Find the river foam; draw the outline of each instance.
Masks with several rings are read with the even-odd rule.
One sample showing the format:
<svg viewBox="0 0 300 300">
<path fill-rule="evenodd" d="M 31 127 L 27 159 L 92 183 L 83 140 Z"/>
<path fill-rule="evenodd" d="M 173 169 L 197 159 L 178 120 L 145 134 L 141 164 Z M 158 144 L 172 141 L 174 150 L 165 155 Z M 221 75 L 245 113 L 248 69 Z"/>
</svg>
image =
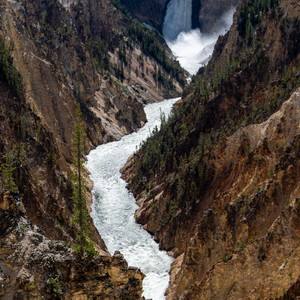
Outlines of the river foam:
<svg viewBox="0 0 300 300">
<path fill-rule="evenodd" d="M 144 291 L 143 295 L 146 299 L 159 300 L 165 299 L 164 294 L 169 282 L 169 271 L 172 258 L 164 251 L 160 251 L 158 245 L 153 239 L 140 225 L 135 222 L 134 213 L 137 208 L 134 197 L 126 188 L 126 182 L 122 179 L 119 171 L 126 162 L 129 157 L 134 153 L 141 142 L 147 138 L 155 126 L 160 126 L 161 114 L 170 115 L 172 106 L 179 98 L 146 105 L 145 110 L 148 121 L 142 129 L 129 135 L 123 137 L 121 140 L 101 145 L 89 153 L 86 166 L 90 173 L 90 177 L 94 183 L 93 194 L 92 217 L 94 222 L 109 250 L 112 253 L 117 250 L 121 251 L 130 266 L 139 267 L 146 276 L 143 282 Z"/>
</svg>

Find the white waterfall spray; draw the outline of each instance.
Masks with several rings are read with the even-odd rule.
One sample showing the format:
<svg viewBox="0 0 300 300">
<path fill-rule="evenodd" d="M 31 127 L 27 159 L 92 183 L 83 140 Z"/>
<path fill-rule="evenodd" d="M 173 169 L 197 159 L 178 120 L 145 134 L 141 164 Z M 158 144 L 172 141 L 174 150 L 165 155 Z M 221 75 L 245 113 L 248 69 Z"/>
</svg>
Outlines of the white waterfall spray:
<svg viewBox="0 0 300 300">
<path fill-rule="evenodd" d="M 191 30 L 192 24 L 191 17 L 192 19 L 192 0 L 171 0 L 168 4 L 163 26 L 163 34 L 166 40 L 172 41 L 176 39 L 178 35 L 182 32 Z"/>
<path fill-rule="evenodd" d="M 119 249 L 126 259 L 129 265 L 139 267 L 146 276 L 143 282 L 144 291 L 143 295 L 146 299 L 159 300 L 165 300 L 164 293 L 168 285 L 169 279 L 168 274 L 172 260 L 165 251 L 160 251 L 158 245 L 151 236 L 136 223 L 134 217 L 134 212 L 138 208 L 132 195 L 126 188 L 126 182 L 122 179 L 119 170 L 126 162 L 129 156 L 133 154 L 144 139 L 145 140 L 156 126 L 160 128 L 161 118 L 161 114 L 169 115 L 173 104 L 179 99 L 164 100 L 163 102 L 150 104 L 145 107 L 148 122 L 139 131 L 123 137 L 121 140 L 101 145 L 90 152 L 86 166 L 90 172 L 94 185 L 93 193 L 94 195 L 94 200 L 92 208 L 92 215 L 94 222 L 111 253 Z"/>
<path fill-rule="evenodd" d="M 199 29 L 191 30 L 192 8 L 192 0 L 171 0 L 168 4 L 163 26 L 163 34 L 166 41 L 173 53 L 180 63 L 182 67 L 186 69 L 191 74 L 196 74 L 199 68 L 208 62 L 213 51 L 215 43 L 220 35 L 225 34 L 232 24 L 233 16 L 235 8 L 231 8 L 221 16 L 221 28 L 212 34 L 202 34 Z"/>
</svg>

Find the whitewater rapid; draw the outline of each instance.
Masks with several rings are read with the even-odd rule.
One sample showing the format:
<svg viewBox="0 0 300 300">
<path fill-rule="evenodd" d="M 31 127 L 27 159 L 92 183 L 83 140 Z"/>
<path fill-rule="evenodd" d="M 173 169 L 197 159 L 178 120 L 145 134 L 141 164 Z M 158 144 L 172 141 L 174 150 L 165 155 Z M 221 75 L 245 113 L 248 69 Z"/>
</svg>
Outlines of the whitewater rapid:
<svg viewBox="0 0 300 300">
<path fill-rule="evenodd" d="M 236 8 L 232 7 L 221 16 L 220 27 L 214 32 L 210 34 L 204 34 L 198 29 L 192 29 L 191 19 L 192 17 L 192 0 L 171 0 L 168 5 L 163 25 L 163 35 L 174 56 L 177 58 L 181 66 L 185 69 L 192 75 L 196 74 L 200 67 L 201 67 L 208 63 L 213 51 L 215 43 L 220 35 L 224 35 L 229 29 L 233 21 L 233 15 Z"/>
<path fill-rule="evenodd" d="M 165 251 L 160 251 L 158 245 L 148 233 L 139 225 L 135 222 L 134 213 L 137 208 L 133 195 L 127 190 L 125 181 L 121 178 L 119 170 L 125 164 L 127 160 L 136 150 L 142 141 L 146 139 L 150 134 L 155 126 L 160 126 L 161 114 L 169 115 L 173 105 L 179 98 L 162 101 L 164 102 L 150 104 L 145 107 L 146 116 L 148 121 L 142 129 L 129 135 L 123 137 L 121 140 L 101 145 L 91 151 L 87 157 L 87 161 L 86 166 L 90 173 L 90 177 L 94 183 L 93 193 L 92 216 L 95 224 L 107 246 L 110 253 L 114 253 L 115 249 L 121 251 L 130 266 L 139 267 L 146 276 L 143 282 L 144 291 L 143 295 L 146 299 L 159 300 L 165 299 L 164 294 L 169 282 L 169 272 L 172 259 Z"/>
</svg>

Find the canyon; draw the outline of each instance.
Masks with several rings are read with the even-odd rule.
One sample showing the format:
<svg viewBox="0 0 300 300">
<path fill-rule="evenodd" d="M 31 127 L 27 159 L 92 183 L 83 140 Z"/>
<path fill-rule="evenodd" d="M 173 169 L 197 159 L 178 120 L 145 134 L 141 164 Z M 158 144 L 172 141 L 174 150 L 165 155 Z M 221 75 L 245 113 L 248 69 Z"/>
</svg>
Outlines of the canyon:
<svg viewBox="0 0 300 300">
<path fill-rule="evenodd" d="M 199 28 L 204 33 L 211 33 L 220 27 L 220 16 L 231 7 L 234 7 L 241 1 L 237 0 L 222 0 L 218 1 L 208 0 L 192 0 L 186 1 L 191 7 L 191 13 L 187 16 L 186 21 L 191 23 L 192 29 Z M 121 3 L 135 16 L 141 21 L 153 27 L 157 30 L 162 33 L 167 8 L 171 1 L 169 0 L 156 0 L 152 1 L 142 0 L 121 0 Z M 177 1 L 179 5 L 184 2 Z M 177 10 L 180 12 L 180 5 Z"/>
<path fill-rule="evenodd" d="M 124 146 L 122 136 L 139 130 L 147 121 L 144 105 L 181 95 L 168 120 L 160 114 L 161 129 L 151 130 L 148 140 L 140 144 L 121 171 L 138 206 L 134 216 L 140 225 L 131 222 L 149 232 L 162 249 L 173 257 L 169 278 L 163 266 L 163 276 L 170 283 L 165 295 L 159 295 L 159 299 L 177 300 L 224 299 L 295 299 L 299 297 L 300 253 L 299 235 L 300 213 L 300 134 L 299 130 L 300 96 L 300 8 L 298 0 L 194 0 L 190 1 L 166 0 L 141 1 L 113 0 L 46 0 L 40 1 L 0 0 L 0 164 L 0 299 L 143 299 L 143 270 L 133 266 L 134 262 L 122 255 L 128 250 L 108 244 L 118 235 L 109 231 L 103 233 L 105 243 L 94 225 L 111 214 L 94 216 L 102 192 L 91 172 L 95 188 L 86 169 L 82 175 L 87 185 L 87 208 L 92 216 L 87 216 L 88 231 L 93 251 L 77 252 L 78 226 L 74 221 L 74 187 L 71 179 L 75 171 L 74 158 L 74 131 L 77 125 L 76 108 L 80 108 L 82 115 L 85 153 L 102 144 L 109 148 L 111 142 L 118 141 Z M 185 71 L 170 41 L 196 32 L 196 36 L 214 37 L 206 49 L 208 54 L 203 60 L 192 58 L 189 63 L 194 67 Z M 111 153 L 107 151 L 103 160 L 109 163 Z M 90 167 L 98 168 L 96 158 Z M 188 48 L 197 47 L 193 40 Z M 110 181 L 105 188 L 113 189 Z M 123 220 L 114 215 L 115 221 Z"/>
<path fill-rule="evenodd" d="M 123 169 L 123 174 L 136 198 L 139 206 L 135 216 L 145 229 L 152 233 L 162 249 L 172 252 L 176 259 L 171 268 L 171 280 L 166 299 L 296 299 L 299 295 L 299 189 L 299 45 L 299 23 L 300 9 L 298 1 L 283 1 L 259 2 L 242 1 L 233 18 L 233 24 L 228 33 L 218 39 L 212 57 L 207 66 L 201 68 L 185 90 L 181 101 L 176 105 L 172 116 L 162 129 L 151 137 L 137 154 L 131 158 Z"/>
<path fill-rule="evenodd" d="M 134 198 L 126 187 L 126 183 L 121 177 L 120 170 L 126 161 L 147 138 L 151 132 L 160 126 L 162 114 L 166 117 L 170 114 L 173 105 L 179 98 L 175 98 L 156 103 L 151 103 L 145 107 L 145 111 L 147 118 L 147 123 L 138 131 L 128 135 L 124 136 L 121 140 L 101 145 L 89 153 L 87 163 L 87 167 L 91 175 L 91 178 L 94 183 L 92 213 L 93 220 L 110 252 L 120 251 L 124 256 L 129 265 L 137 267 L 142 271 L 145 276 L 143 283 L 143 296 L 147 299 L 158 300 L 165 299 L 164 294 L 168 286 L 169 280 L 169 271 L 172 258 L 164 251 L 160 251 L 159 246 L 153 239 L 151 235 L 137 224 L 134 218 L 134 213 L 137 208 Z"/>
<path fill-rule="evenodd" d="M 162 53 L 170 53 L 159 37 L 125 15 L 108 1 L 4 1 L 0 1 L 0 46 L 1 138 L 0 142 L 1 164 L 0 214 L 1 218 L 0 254 L 1 282 L 0 298 L 5 299 L 40 299 L 83 299 L 97 297 L 108 299 L 137 299 L 141 297 L 143 274 L 136 268 L 130 267 L 119 252 L 110 254 L 91 220 L 88 216 L 89 232 L 97 255 L 81 257 L 74 249 L 77 242 L 76 224 L 72 223 L 74 208 L 71 178 L 74 171 L 72 154 L 74 126 L 76 122 L 75 111 L 78 104 L 82 112 L 86 133 L 85 152 L 99 144 L 119 139 L 124 135 L 141 127 L 146 121 L 143 106 L 147 103 L 178 95 L 184 84 L 184 71 L 168 57 L 162 61 Z M 138 38 L 143 32 L 156 48 L 150 50 Z M 91 182 L 88 196 L 91 200 Z M 84 174 L 88 182 L 88 174 Z"/>
</svg>

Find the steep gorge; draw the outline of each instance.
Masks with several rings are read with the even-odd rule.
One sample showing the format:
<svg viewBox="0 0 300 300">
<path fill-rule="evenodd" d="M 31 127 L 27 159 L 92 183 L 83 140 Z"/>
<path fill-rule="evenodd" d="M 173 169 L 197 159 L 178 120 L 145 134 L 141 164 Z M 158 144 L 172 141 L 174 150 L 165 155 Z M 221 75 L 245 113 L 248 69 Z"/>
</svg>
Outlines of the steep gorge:
<svg viewBox="0 0 300 300">
<path fill-rule="evenodd" d="M 294 297 L 298 296 L 299 276 L 299 81 L 299 1 L 244 1 L 234 19 L 234 24 L 229 33 L 219 39 L 211 62 L 195 76 L 169 122 L 163 121 L 162 131 L 155 134 L 129 162 L 124 171 L 141 207 L 136 214 L 137 218 L 164 248 L 171 251 L 176 259 L 172 269 L 168 299 L 224 299 Z M 126 133 L 138 129 L 145 121 L 143 103 L 180 93 L 184 75 L 178 65 L 170 63 L 168 50 L 150 49 L 149 45 L 163 43 L 161 39 L 106 1 L 59 1 L 52 0 L 38 1 L 4 1 L 0 3 L 1 35 L 12 57 L 6 58 L 24 81 L 21 88 L 3 76 L 1 65 L 1 132 L 0 149 L 2 155 L 11 153 L 18 158 L 15 174 L 21 193 L 1 193 L 0 210 L 0 296 L 5 299 L 17 298 L 76 299 L 96 298 L 111 299 L 140 299 L 143 274 L 135 268 L 130 268 L 118 252 L 111 256 L 91 223 L 90 228 L 99 256 L 83 259 L 76 256 L 72 249 L 76 233 L 70 221 L 73 209 L 69 179 L 75 106 L 79 103 L 85 119 L 87 135 L 86 149 L 107 141 L 118 139 Z M 207 7 L 219 8 L 211 3 Z M 222 1 L 227 8 L 229 1 Z"/>
<path fill-rule="evenodd" d="M 171 270 L 171 281 L 167 299 L 272 299 L 286 295 L 293 298 L 300 295 L 296 287 L 299 274 L 299 159 L 299 73 L 300 9 L 298 1 L 276 1 L 243 1 L 234 17 L 234 23 L 229 32 L 218 40 L 212 58 L 207 67 L 201 68 L 189 87 L 185 89 L 183 99 L 176 107 L 170 120 L 163 125 L 162 130 L 149 139 L 138 153 L 130 159 L 123 171 L 140 207 L 136 213 L 136 218 L 159 242 L 162 248 L 173 252 L 176 259 Z"/>
<path fill-rule="evenodd" d="M 73 214 L 72 189 L 70 184 L 73 136 L 76 105 L 80 105 L 86 125 L 86 152 L 97 144 L 117 139 L 129 132 L 135 131 L 145 123 L 144 103 L 158 100 L 180 93 L 184 82 L 184 74 L 180 67 L 169 58 L 169 53 L 157 36 L 147 31 L 141 24 L 124 15 L 108 1 L 58 1 L 54 0 L 36 1 L 4 1 L 0 2 L 1 69 L 0 79 L 1 105 L 1 135 L 0 144 L 1 158 L 1 182 L 0 205 L 1 226 L 0 241 L 0 296 L 4 299 L 29 297 L 35 299 L 42 296 L 46 299 L 63 298 L 81 299 L 85 297 L 105 297 L 109 299 L 138 299 L 142 292 L 141 280 L 143 276 L 139 270 L 128 267 L 121 254 L 110 255 L 90 219 L 90 232 L 99 256 L 82 261 L 71 248 L 75 245 L 76 230 L 71 221 Z M 18 192 L 5 193 L 2 187 L 6 175 L 2 170 L 10 156 L 13 160 L 12 175 L 16 181 Z M 148 38 L 156 45 L 155 51 L 146 53 L 146 48 L 136 36 L 139 30 L 148 34 Z M 179 79 L 169 79 L 171 73 Z M 160 56 L 165 53 L 164 64 Z"/>
</svg>

